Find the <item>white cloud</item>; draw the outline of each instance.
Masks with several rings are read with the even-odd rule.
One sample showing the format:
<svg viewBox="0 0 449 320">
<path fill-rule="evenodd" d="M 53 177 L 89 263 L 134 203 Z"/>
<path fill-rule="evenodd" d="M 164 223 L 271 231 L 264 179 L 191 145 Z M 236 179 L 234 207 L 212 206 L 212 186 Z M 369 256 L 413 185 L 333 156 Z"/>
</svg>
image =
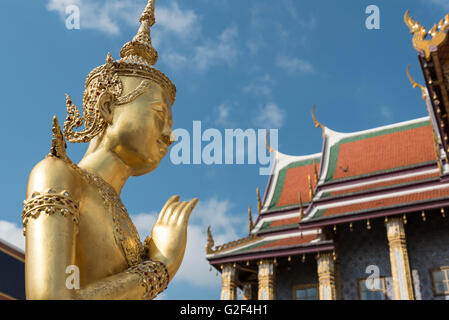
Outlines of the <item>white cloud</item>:
<svg viewBox="0 0 449 320">
<path fill-rule="evenodd" d="M 201 71 L 203 71 L 207 69 L 211 66 L 218 63 L 225 62 L 230 66 L 236 61 L 237 57 L 237 52 L 236 39 L 238 36 L 238 31 L 236 26 L 232 26 L 226 28 L 221 34 L 216 41 L 212 40 L 205 43 L 196 47 L 194 55 L 192 59 L 193 64 Z"/>
<path fill-rule="evenodd" d="M 280 56 L 278 56 L 276 60 L 276 65 L 281 68 L 290 73 L 300 72 L 301 73 L 310 73 L 314 71 L 313 65 L 309 62 L 305 60 L 294 57 Z"/>
<path fill-rule="evenodd" d="M 250 93 L 257 96 L 262 96 L 271 97 L 272 95 L 272 88 L 274 84 L 274 82 L 272 78 L 271 78 L 269 74 L 257 78 L 252 81 L 248 86 L 244 87 L 243 91 L 247 93 Z"/>
<path fill-rule="evenodd" d="M 46 5 L 47 10 L 57 12 L 64 21 L 68 16 L 66 13 L 66 8 L 71 5 L 74 5 L 78 7 L 80 11 L 80 28 L 92 29 L 100 31 L 110 35 L 115 35 L 120 33 L 120 23 L 124 22 L 128 25 L 138 25 L 138 17 L 142 10 L 142 5 L 130 0 L 95 1 L 89 0 L 49 0 Z"/>
<path fill-rule="evenodd" d="M 387 106 L 381 106 L 380 110 L 380 114 L 383 118 L 387 120 L 391 120 L 393 117 L 393 113 L 389 107 Z"/>
<path fill-rule="evenodd" d="M 96 1 L 92 0 L 49 0 L 47 4 L 47 10 L 57 12 L 64 21 L 68 16 L 66 12 L 66 8 L 71 5 L 77 6 L 80 10 L 81 29 L 92 29 L 112 35 L 119 34 L 122 26 L 135 26 L 137 32 L 138 19 L 144 8 L 145 2 L 141 1 L 123 0 Z M 157 5 L 155 14 L 157 23 L 154 28 L 157 28 L 157 33 L 153 34 L 153 41 L 157 44 L 169 33 L 182 39 L 188 39 L 195 36 L 199 30 L 198 18 L 196 14 L 193 10 L 182 10 L 176 1 L 171 1 L 169 6 Z"/>
<path fill-rule="evenodd" d="M 255 124 L 261 128 L 274 129 L 282 128 L 285 116 L 285 113 L 277 104 L 273 103 L 269 103 L 259 109 L 257 117 L 255 119 Z"/>
<path fill-rule="evenodd" d="M 219 285 L 219 283 L 214 272 L 209 272 L 210 267 L 205 256 L 205 247 L 207 240 L 206 229 L 210 224 L 216 244 L 222 244 L 236 239 L 242 236 L 244 222 L 244 218 L 234 216 L 230 215 L 231 203 L 225 200 L 218 200 L 213 198 L 206 201 L 200 201 L 191 216 L 188 228 L 188 235 L 186 251 L 183 262 L 173 281 L 183 281 L 193 285 L 211 287 Z M 157 217 L 156 213 L 150 214 L 140 214 L 132 216 L 132 219 L 137 228 L 142 240 L 151 233 L 152 227 Z"/>
<path fill-rule="evenodd" d="M 430 0 L 430 4 L 431 3 L 433 4 L 441 7 L 445 10 L 449 10 L 449 1 L 447 0 Z"/>
<path fill-rule="evenodd" d="M 24 251 L 25 249 L 25 238 L 23 235 L 23 229 L 15 224 L 7 221 L 0 221 L 0 239 L 2 239 L 11 244 Z"/>
<path fill-rule="evenodd" d="M 229 120 L 230 108 L 227 104 L 223 103 L 217 107 L 218 116 L 217 117 L 215 123 L 219 125 L 223 125 L 225 126 L 229 124 Z"/>
<path fill-rule="evenodd" d="M 235 41 L 238 36 L 238 32 L 235 26 L 228 27 L 215 39 L 202 39 L 200 19 L 193 9 L 181 9 L 177 1 L 173 0 L 163 5 L 157 5 L 155 14 L 157 23 L 152 29 L 152 39 L 154 48 L 165 51 L 160 58 L 162 63 L 173 69 L 177 70 L 183 67 L 190 67 L 196 70 L 204 71 L 214 65 L 224 63 L 230 66 L 237 60 L 237 46 Z M 80 10 L 80 28 L 93 29 L 111 35 L 118 35 L 123 27 L 135 27 L 137 32 L 138 18 L 144 7 L 144 3 L 127 0 L 96 1 L 92 0 L 47 0 L 47 10 L 57 12 L 63 21 L 67 18 L 66 9 L 69 5 L 77 5 Z M 182 52 L 190 52 L 193 54 L 187 55 Z"/>
</svg>

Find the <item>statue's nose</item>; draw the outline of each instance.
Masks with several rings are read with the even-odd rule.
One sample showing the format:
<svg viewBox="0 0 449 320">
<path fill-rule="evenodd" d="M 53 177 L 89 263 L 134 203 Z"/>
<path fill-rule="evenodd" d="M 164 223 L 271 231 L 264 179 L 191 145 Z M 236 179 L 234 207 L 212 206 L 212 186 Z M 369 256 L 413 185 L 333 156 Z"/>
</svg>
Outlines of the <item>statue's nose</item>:
<svg viewBox="0 0 449 320">
<path fill-rule="evenodd" d="M 167 145 L 169 146 L 173 144 L 176 140 L 176 135 L 175 135 L 170 127 L 166 125 L 162 133 L 162 138 Z"/>
</svg>

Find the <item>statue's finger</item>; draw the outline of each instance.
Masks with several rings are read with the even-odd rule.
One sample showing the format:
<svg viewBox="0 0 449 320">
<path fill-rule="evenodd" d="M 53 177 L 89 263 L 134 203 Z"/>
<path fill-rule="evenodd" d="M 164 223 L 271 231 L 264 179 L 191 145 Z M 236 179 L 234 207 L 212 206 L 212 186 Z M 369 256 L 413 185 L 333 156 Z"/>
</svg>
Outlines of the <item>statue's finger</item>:
<svg viewBox="0 0 449 320">
<path fill-rule="evenodd" d="M 198 203 L 198 199 L 196 198 L 195 198 L 188 203 L 188 204 L 183 210 L 179 217 L 179 222 L 182 224 L 187 223 L 188 219 L 189 219 L 192 212 Z"/>
<path fill-rule="evenodd" d="M 168 207 L 164 214 L 164 215 L 161 220 L 164 223 L 169 223 L 173 214 L 174 211 L 175 213 L 176 208 L 180 206 L 183 203 L 181 202 L 174 202 Z"/>
<path fill-rule="evenodd" d="M 177 207 L 175 212 L 173 213 L 172 218 L 170 221 L 171 222 L 176 223 L 178 220 L 181 214 L 183 214 L 184 208 L 188 206 L 189 204 L 190 203 L 186 201 L 181 203 L 183 204 Z"/>
<path fill-rule="evenodd" d="M 169 206 L 173 203 L 175 203 L 179 201 L 180 197 L 181 196 L 175 195 L 171 197 L 170 197 L 168 201 L 166 202 L 164 206 L 160 212 L 159 216 L 158 217 L 157 222 L 161 222 L 162 221 Z"/>
</svg>

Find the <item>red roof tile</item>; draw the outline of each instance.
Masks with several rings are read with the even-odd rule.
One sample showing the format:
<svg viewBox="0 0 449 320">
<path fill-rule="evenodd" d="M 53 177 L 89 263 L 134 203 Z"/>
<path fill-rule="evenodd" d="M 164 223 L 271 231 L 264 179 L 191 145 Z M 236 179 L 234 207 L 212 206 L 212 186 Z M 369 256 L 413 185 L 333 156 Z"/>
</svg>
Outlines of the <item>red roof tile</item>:
<svg viewBox="0 0 449 320">
<path fill-rule="evenodd" d="M 433 161 L 435 161 L 434 144 L 432 127 L 429 121 L 422 122 L 379 131 L 346 138 L 331 148 L 331 154 L 329 168 L 326 179 L 327 181 L 352 177 L 356 177 L 378 172 L 382 172 L 390 170 Z"/>
</svg>

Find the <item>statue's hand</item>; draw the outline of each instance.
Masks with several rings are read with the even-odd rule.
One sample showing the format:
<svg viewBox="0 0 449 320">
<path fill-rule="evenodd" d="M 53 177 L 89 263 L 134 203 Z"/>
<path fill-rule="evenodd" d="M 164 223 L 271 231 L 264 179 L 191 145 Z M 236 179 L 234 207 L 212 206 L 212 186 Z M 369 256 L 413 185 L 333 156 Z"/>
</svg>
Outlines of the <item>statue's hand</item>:
<svg viewBox="0 0 449 320">
<path fill-rule="evenodd" d="M 166 203 L 161 211 L 153 228 L 151 238 L 145 241 L 145 247 L 147 248 L 150 259 L 162 262 L 166 265 L 171 281 L 179 268 L 182 262 L 186 246 L 187 236 L 187 226 L 190 215 L 198 202 L 196 198 L 188 202 L 179 202 L 180 196 L 172 196 Z"/>
</svg>

